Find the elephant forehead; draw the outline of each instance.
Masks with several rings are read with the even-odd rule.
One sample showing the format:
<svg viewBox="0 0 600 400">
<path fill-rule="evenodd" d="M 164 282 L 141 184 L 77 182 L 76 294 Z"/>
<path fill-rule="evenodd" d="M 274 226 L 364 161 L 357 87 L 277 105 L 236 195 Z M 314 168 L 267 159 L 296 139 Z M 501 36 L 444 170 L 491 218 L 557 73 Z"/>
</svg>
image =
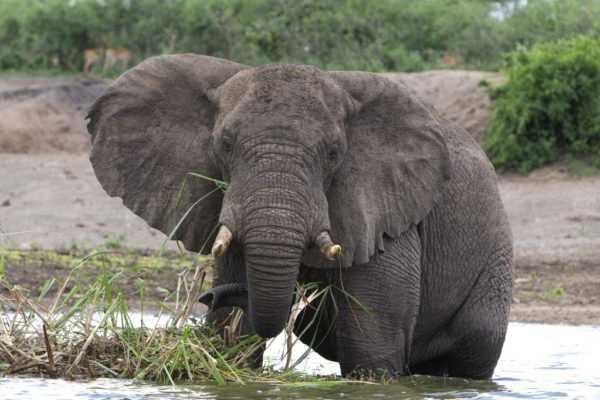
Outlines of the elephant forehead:
<svg viewBox="0 0 600 400">
<path fill-rule="evenodd" d="M 299 91 L 296 95 L 299 97 L 306 97 L 312 94 L 313 96 L 322 94 L 324 83 L 323 81 L 324 73 L 316 68 L 311 66 L 301 65 L 287 65 L 260 66 L 251 70 L 253 85 L 256 93 L 260 95 L 266 95 L 285 88 L 295 89 Z"/>
<path fill-rule="evenodd" d="M 240 72 L 227 81 L 222 87 L 220 99 L 220 108 L 227 113 L 235 110 L 242 113 L 264 116 L 273 114 L 285 117 L 296 117 L 307 116 L 315 118 L 345 113 L 344 91 L 324 72 L 312 66 L 298 65 L 275 65 L 258 67 Z"/>
</svg>

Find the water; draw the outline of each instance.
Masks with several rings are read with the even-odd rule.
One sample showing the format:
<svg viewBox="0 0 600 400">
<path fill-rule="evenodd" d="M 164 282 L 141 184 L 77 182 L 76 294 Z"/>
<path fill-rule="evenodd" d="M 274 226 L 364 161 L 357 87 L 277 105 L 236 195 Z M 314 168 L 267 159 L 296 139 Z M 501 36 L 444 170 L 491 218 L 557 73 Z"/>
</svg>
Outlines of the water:
<svg viewBox="0 0 600 400">
<path fill-rule="evenodd" d="M 30 399 L 34 398 L 55 399 L 232 399 L 398 399 L 407 398 L 452 399 L 456 398 L 499 399 L 527 398 L 536 399 L 600 399 L 600 327 L 586 326 L 564 326 L 512 323 L 509 327 L 506 343 L 492 381 L 471 381 L 463 379 L 418 376 L 402 378 L 398 383 L 385 385 L 363 384 L 347 384 L 331 386 L 308 386 L 255 384 L 243 385 L 231 384 L 224 387 L 192 385 L 162 386 L 128 380 L 105 379 L 71 382 L 60 380 L 8 377 L 0 379 L 0 399 Z M 339 373 L 339 366 L 314 355 L 303 363 L 300 369 L 323 374 Z M 281 347 L 277 342 L 269 346 L 267 356 L 272 364 L 278 364 Z M 296 355 L 300 355 L 304 350 L 295 349 Z"/>
</svg>

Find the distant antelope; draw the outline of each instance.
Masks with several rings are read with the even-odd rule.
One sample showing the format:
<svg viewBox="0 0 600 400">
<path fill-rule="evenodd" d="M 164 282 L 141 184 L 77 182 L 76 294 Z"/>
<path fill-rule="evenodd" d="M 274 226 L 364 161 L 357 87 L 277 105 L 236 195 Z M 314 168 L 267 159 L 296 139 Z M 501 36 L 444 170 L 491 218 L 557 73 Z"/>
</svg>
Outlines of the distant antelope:
<svg viewBox="0 0 600 400">
<path fill-rule="evenodd" d="M 83 73 L 87 74 L 92 66 L 96 64 L 100 64 L 100 61 L 103 55 L 104 48 L 106 40 L 102 39 L 100 47 L 96 48 L 88 48 L 83 51 L 84 62 L 84 66 Z"/>
<path fill-rule="evenodd" d="M 463 66 L 465 65 L 465 61 L 463 57 L 459 55 L 448 53 L 443 56 L 443 61 L 445 65 L 450 66 L 457 66 L 455 65 Z"/>
<path fill-rule="evenodd" d="M 105 57 L 104 72 L 109 72 L 116 64 L 120 65 L 121 70 L 125 70 L 128 64 L 132 58 L 130 50 L 126 48 L 108 48 L 105 53 Z"/>
</svg>

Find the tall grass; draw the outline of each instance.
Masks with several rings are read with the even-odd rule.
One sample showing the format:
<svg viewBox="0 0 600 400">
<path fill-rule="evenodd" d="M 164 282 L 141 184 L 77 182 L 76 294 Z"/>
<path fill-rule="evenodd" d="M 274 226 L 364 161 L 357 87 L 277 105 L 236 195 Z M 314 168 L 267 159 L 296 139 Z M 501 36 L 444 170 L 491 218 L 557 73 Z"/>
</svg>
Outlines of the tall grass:
<svg viewBox="0 0 600 400">
<path fill-rule="evenodd" d="M 143 319 L 145 285 L 140 279 L 138 292 L 129 296 L 121 291 L 118 282 L 122 270 L 111 276 L 103 261 L 104 268 L 89 284 L 77 278 L 79 274 L 89 275 L 85 268 L 86 262 L 94 257 L 104 259 L 105 254 L 96 252 L 84 258 L 72 269 L 49 306 L 45 297 L 53 286 L 59 283 L 54 279 L 45 282 L 38 297 L 34 297 L 24 288 L 10 283 L 4 272 L 4 258 L 2 254 L 0 269 L 0 286 L 6 294 L 0 295 L 0 369 L 4 375 L 25 373 L 70 379 L 105 376 L 137 378 L 166 383 L 181 381 L 215 381 L 220 384 L 230 381 L 241 382 L 255 377 L 255 373 L 243 368 L 248 357 L 263 344 L 257 336 L 236 339 L 236 344 L 228 343 L 208 327 L 185 323 L 194 320 L 192 313 L 210 265 L 206 263 L 195 266 L 178 275 L 176 291 L 166 294 L 165 301 L 158 303 L 162 315 L 168 319 L 166 326 L 147 326 Z M 133 323 L 125 303 L 133 296 L 138 297 L 142 307 L 142 319 L 139 325 Z M 167 300 L 175 303 L 169 307 Z"/>
<path fill-rule="evenodd" d="M 334 287 L 318 288 L 316 284 L 298 286 L 297 295 L 288 326 L 287 363 L 283 371 L 253 370 L 248 365 L 254 354 L 263 348 L 265 341 L 256 335 L 242 337 L 237 333 L 241 318 L 241 310 L 234 311 L 223 324 L 229 324 L 227 336 L 217 333 L 217 328 L 203 324 L 194 312 L 197 298 L 203 288 L 212 265 L 206 262 L 192 265 L 177 276 L 176 290 L 169 292 L 164 289 L 165 299 L 155 304 L 159 306 L 159 318 L 167 321 L 149 326 L 144 319 L 147 289 L 144 280 L 139 279 L 139 289 L 134 293 L 124 293 L 118 284 L 126 270 L 111 273 L 105 263 L 106 252 L 94 252 L 77 262 L 62 283 L 53 278 L 43 283 L 38 296 L 34 296 L 26 289 L 10 282 L 4 271 L 4 253 L 0 253 L 0 370 L 2 375 L 21 374 L 70 379 L 105 377 L 136 378 L 160 383 L 195 382 L 224 384 L 228 382 L 272 382 L 326 379 L 317 377 L 309 377 L 292 371 L 309 353 L 304 353 L 296 363 L 291 364 L 292 338 L 291 333 L 295 320 L 308 303 L 315 304 L 321 310 L 328 296 L 333 296 Z M 141 320 L 135 324 L 127 308 L 127 302 L 141 303 Z M 93 260 L 100 261 L 104 267 L 94 275 L 86 268 Z M 56 284 L 58 288 L 52 298 L 47 298 Z M 157 273 L 157 267 L 152 267 L 152 273 Z"/>
</svg>

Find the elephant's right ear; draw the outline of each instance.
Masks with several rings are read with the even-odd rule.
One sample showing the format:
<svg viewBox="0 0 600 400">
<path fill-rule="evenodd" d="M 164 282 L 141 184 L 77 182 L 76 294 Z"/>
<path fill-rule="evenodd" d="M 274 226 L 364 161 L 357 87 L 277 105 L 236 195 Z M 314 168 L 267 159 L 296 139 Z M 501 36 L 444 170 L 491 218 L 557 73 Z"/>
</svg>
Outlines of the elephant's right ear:
<svg viewBox="0 0 600 400">
<path fill-rule="evenodd" d="M 182 198 L 178 201 L 179 193 L 187 173 L 192 172 L 219 179 L 219 174 L 210 159 L 210 139 L 217 109 L 210 100 L 211 93 L 231 77 L 246 66 L 220 59 L 190 54 L 152 57 L 124 74 L 111 85 L 93 105 L 89 112 L 88 130 L 92 137 L 92 149 L 90 159 L 97 178 L 108 194 L 122 198 L 124 204 L 147 222 L 150 226 L 169 234 L 189 207 L 216 188 L 214 182 L 193 177 L 187 179 Z M 223 194 L 218 190 L 197 204 L 187 216 L 174 237 L 182 241 L 188 250 L 199 251 L 217 223 Z M 208 243 L 203 252 L 211 251 Z"/>
</svg>

